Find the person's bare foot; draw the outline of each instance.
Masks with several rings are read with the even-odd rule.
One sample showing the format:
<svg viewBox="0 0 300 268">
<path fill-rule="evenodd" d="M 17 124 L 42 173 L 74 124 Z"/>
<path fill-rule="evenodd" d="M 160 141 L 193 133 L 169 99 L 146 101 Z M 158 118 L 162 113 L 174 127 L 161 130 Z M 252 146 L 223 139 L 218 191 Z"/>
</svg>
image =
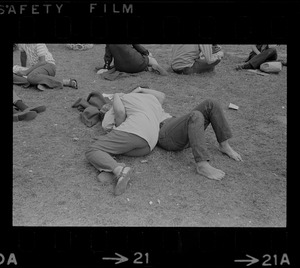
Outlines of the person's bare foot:
<svg viewBox="0 0 300 268">
<path fill-rule="evenodd" d="M 223 172 L 223 171 L 213 167 L 206 161 L 201 161 L 196 164 L 196 167 L 197 173 L 206 177 L 209 179 L 220 180 L 225 176 L 225 172 Z"/>
<path fill-rule="evenodd" d="M 229 144 L 227 139 L 226 141 L 222 142 L 219 144 L 219 148 L 221 152 L 227 155 L 231 158 L 237 161 L 243 161 L 240 154 L 239 155 L 236 151 L 235 152 Z"/>
</svg>

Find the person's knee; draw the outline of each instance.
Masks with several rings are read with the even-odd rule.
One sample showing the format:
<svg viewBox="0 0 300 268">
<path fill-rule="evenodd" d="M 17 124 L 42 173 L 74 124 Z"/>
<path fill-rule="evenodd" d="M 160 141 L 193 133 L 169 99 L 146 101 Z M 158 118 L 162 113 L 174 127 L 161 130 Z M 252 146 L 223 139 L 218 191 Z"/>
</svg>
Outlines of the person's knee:
<svg viewBox="0 0 300 268">
<path fill-rule="evenodd" d="M 195 110 L 190 113 L 190 118 L 191 122 L 194 122 L 200 120 L 204 120 L 203 114 L 199 111 L 197 110 Z"/>
<path fill-rule="evenodd" d="M 215 107 L 219 108 L 220 107 L 220 103 L 216 100 L 211 98 L 206 98 L 208 99 L 204 100 L 204 104 L 205 102 L 207 106 L 213 108 L 211 107 Z"/>
<path fill-rule="evenodd" d="M 35 73 L 31 73 L 27 76 L 27 80 L 30 84 L 34 84 L 38 78 L 38 75 Z"/>
</svg>

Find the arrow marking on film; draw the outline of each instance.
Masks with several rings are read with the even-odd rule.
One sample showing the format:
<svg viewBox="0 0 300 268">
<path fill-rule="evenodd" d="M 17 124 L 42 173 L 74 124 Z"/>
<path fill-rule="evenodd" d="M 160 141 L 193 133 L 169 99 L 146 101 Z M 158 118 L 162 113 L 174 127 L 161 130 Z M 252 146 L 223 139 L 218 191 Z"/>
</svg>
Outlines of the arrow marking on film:
<svg viewBox="0 0 300 268">
<path fill-rule="evenodd" d="M 106 260 L 116 260 L 118 261 L 114 264 L 118 264 L 124 262 L 125 262 L 129 259 L 127 257 L 120 255 L 122 254 L 115 253 L 115 255 L 119 256 L 117 257 L 104 257 L 101 259 Z"/>
<path fill-rule="evenodd" d="M 246 265 L 249 266 L 253 264 L 258 262 L 260 260 L 256 258 L 249 255 L 245 255 L 249 258 L 251 259 L 237 260 L 233 260 L 236 262 L 250 262 Z"/>
</svg>

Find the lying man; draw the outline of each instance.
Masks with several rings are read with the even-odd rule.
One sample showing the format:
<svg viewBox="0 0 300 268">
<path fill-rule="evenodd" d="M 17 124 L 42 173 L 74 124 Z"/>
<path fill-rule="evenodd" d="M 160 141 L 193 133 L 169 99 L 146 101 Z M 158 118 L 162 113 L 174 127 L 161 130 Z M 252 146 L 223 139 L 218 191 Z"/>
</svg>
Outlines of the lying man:
<svg viewBox="0 0 300 268">
<path fill-rule="evenodd" d="M 236 161 L 242 161 L 241 157 L 237 152 L 233 150 L 228 141 L 232 136 L 228 123 L 220 106 L 216 101 L 208 99 L 198 105 L 189 113 L 180 117 L 173 117 L 165 112 L 161 120 L 158 143 L 158 146 L 169 151 L 179 151 L 189 147 L 191 147 L 196 164 L 197 173 L 211 179 L 219 180 L 226 176 L 224 172 L 210 165 L 210 159 L 206 147 L 204 130 L 211 124 L 216 136 L 219 146 L 220 151 Z M 148 92 L 153 90 L 138 87 L 131 92 L 138 93 L 143 93 L 148 94 Z"/>
<path fill-rule="evenodd" d="M 208 72 L 213 71 L 215 67 L 221 60 L 224 54 L 219 45 L 214 45 L 192 44 L 177 44 L 172 46 L 172 52 L 171 67 L 174 72 L 180 74 L 188 74 Z"/>
<path fill-rule="evenodd" d="M 146 70 L 150 70 L 156 72 L 161 75 L 167 75 L 167 72 L 160 66 L 156 60 L 148 50 L 139 44 L 107 44 L 105 48 L 104 62 L 105 62 L 103 69 L 107 70 L 111 68 L 111 64 L 114 59 L 114 66 L 117 71 L 129 73 L 136 73 L 141 72 Z"/>
<path fill-rule="evenodd" d="M 100 135 L 95 143 L 90 146 L 86 152 L 86 156 L 88 160 L 94 167 L 100 171 L 112 172 L 116 177 L 117 181 L 114 194 L 119 195 L 124 192 L 130 179 L 132 168 L 126 166 L 122 163 L 118 163 L 111 155 L 142 156 L 149 154 L 153 149 L 157 143 L 159 130 L 159 124 L 164 115 L 163 110 L 161 106 L 164 100 L 164 93 L 148 90 L 146 94 L 134 93 L 125 94 L 121 93 L 114 94 L 112 106 L 105 114 L 102 122 L 102 126 L 108 133 L 105 135 Z M 107 104 L 101 108 L 101 112 L 105 113 Z"/>
</svg>

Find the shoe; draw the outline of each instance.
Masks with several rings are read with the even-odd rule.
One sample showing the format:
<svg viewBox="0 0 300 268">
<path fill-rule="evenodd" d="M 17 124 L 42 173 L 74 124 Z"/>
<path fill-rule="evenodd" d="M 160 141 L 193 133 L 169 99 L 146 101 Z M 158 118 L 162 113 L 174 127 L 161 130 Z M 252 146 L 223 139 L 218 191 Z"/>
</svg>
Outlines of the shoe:
<svg viewBox="0 0 300 268">
<path fill-rule="evenodd" d="M 78 89 L 78 83 L 76 79 L 70 79 L 70 87 L 75 88 L 73 89 Z"/>
<path fill-rule="evenodd" d="M 27 121 L 32 120 L 36 118 L 37 114 L 35 111 L 25 111 L 21 112 L 13 114 L 13 122 L 23 121 Z"/>
<path fill-rule="evenodd" d="M 45 111 L 46 110 L 46 106 L 42 105 L 39 106 L 31 107 L 30 107 L 24 110 L 25 111 L 35 111 L 36 113 L 40 113 Z"/>
<path fill-rule="evenodd" d="M 38 90 L 43 91 L 47 89 L 47 87 L 41 84 L 38 84 L 37 87 Z"/>
<path fill-rule="evenodd" d="M 161 75 L 166 76 L 168 75 L 167 71 L 163 69 L 160 65 L 154 64 L 150 66 L 152 67 L 152 69 L 156 71 Z"/>
<path fill-rule="evenodd" d="M 101 74 L 106 72 L 109 70 L 104 68 L 99 70 L 98 69 L 97 74 Z"/>
<path fill-rule="evenodd" d="M 128 183 L 130 179 L 130 176 L 132 172 L 132 168 L 126 166 L 124 167 L 123 167 L 120 173 L 117 177 L 117 183 L 115 188 L 114 193 L 116 196 L 123 194 L 125 191 Z"/>
</svg>

